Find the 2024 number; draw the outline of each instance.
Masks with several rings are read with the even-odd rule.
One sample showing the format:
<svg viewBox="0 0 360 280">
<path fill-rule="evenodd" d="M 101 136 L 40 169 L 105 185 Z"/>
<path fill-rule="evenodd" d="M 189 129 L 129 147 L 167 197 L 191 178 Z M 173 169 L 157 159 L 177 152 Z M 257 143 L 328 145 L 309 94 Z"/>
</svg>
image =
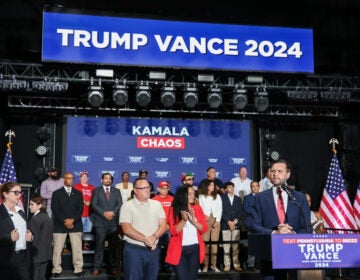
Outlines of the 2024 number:
<svg viewBox="0 0 360 280">
<path fill-rule="evenodd" d="M 265 40 L 265 41 L 258 42 L 254 40 L 248 40 L 244 43 L 249 47 L 245 52 L 245 56 L 258 56 L 269 57 L 286 58 L 289 56 L 293 56 L 296 58 L 300 58 L 303 53 L 301 50 L 301 46 L 299 42 L 294 42 L 289 48 L 286 43 L 282 41 L 278 41 L 274 43 Z"/>
</svg>

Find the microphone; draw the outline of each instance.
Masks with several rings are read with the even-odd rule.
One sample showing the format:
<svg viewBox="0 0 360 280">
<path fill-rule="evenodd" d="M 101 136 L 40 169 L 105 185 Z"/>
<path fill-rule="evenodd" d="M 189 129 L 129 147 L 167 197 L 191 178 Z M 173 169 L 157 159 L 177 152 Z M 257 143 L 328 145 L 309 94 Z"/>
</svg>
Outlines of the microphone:
<svg viewBox="0 0 360 280">
<path fill-rule="evenodd" d="M 297 203 L 296 199 L 290 191 L 286 184 L 282 184 L 281 187 L 287 194 L 291 202 L 295 204 L 298 208 L 300 212 L 305 223 L 306 231 L 306 232 L 311 233 L 312 231 L 312 227 L 308 225 L 307 220 L 305 216 L 305 214 L 302 208 L 298 202 Z"/>
<path fill-rule="evenodd" d="M 289 190 L 286 184 L 282 184 L 284 185 L 281 185 L 281 187 L 287 194 L 290 200 L 295 201 L 296 199 L 293 195 Z"/>
</svg>

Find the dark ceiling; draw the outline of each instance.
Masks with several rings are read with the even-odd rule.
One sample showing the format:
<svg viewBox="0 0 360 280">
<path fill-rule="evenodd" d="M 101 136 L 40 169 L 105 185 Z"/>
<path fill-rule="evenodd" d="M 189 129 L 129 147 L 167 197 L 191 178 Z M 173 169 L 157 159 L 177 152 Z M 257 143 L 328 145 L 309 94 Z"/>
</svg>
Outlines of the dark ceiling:
<svg viewBox="0 0 360 280">
<path fill-rule="evenodd" d="M 161 1 L 111 0 L 54 1 L 32 0 L 3 0 L 0 4 L 0 61 L 40 62 L 41 52 L 41 39 L 42 11 L 44 6 L 59 6 L 68 9 L 80 9 L 92 11 L 118 13 L 118 15 L 152 17 L 207 22 L 255 25 L 296 27 L 313 28 L 314 32 L 315 68 L 315 74 L 326 74 L 359 75 L 360 71 L 360 0 L 338 0 L 264 1 L 172 1 L 165 2 Z"/>
</svg>

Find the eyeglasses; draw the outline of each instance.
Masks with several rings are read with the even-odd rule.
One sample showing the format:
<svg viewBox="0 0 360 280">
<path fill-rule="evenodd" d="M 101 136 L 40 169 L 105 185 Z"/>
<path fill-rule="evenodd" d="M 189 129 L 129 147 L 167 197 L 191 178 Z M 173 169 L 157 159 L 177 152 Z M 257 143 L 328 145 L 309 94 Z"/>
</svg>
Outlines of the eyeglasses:
<svg viewBox="0 0 360 280">
<path fill-rule="evenodd" d="M 14 193 L 15 196 L 23 195 L 23 191 L 7 191 L 10 192 Z"/>
<path fill-rule="evenodd" d="M 152 188 L 150 186 L 146 186 L 144 187 L 135 187 L 135 189 L 144 190 L 149 190 Z"/>
</svg>

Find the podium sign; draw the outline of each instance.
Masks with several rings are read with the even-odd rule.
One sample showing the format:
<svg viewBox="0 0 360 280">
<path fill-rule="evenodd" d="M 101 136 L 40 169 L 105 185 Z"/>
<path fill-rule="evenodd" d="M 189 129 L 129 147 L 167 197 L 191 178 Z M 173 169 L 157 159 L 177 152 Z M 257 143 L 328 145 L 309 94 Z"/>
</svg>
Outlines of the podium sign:
<svg viewBox="0 0 360 280">
<path fill-rule="evenodd" d="M 315 269 L 330 268 L 353 267 L 360 267 L 360 243 L 359 239 L 360 235 L 352 234 L 329 234 L 325 235 L 311 234 L 291 234 L 287 235 L 281 234 L 271 234 L 272 252 L 272 263 L 274 269 L 289 269 L 293 268 L 300 269 Z"/>
</svg>

